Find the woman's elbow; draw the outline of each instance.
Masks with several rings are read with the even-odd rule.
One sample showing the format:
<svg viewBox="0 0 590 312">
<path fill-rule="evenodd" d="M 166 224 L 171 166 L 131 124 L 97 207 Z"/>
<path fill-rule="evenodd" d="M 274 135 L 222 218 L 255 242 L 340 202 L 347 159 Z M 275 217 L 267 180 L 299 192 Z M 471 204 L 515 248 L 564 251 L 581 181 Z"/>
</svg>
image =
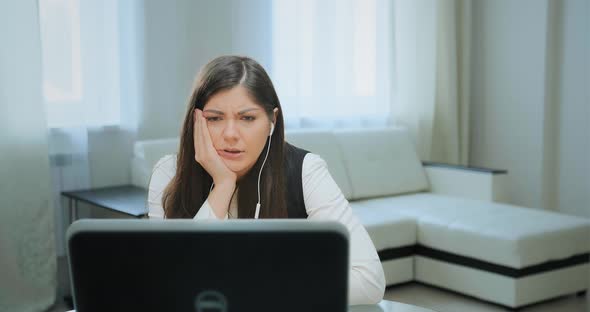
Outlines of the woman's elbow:
<svg viewBox="0 0 590 312">
<path fill-rule="evenodd" d="M 383 299 L 385 290 L 385 279 L 382 270 L 372 270 L 363 272 L 364 274 L 358 271 L 353 270 L 351 276 L 351 283 L 350 293 L 351 297 L 349 301 L 351 305 L 366 304 L 377 304 Z"/>
<path fill-rule="evenodd" d="M 385 289 L 385 285 L 382 285 L 384 286 L 380 288 L 378 292 L 377 290 L 375 297 L 371 299 L 373 303 L 376 304 L 383 300 L 384 299 Z"/>
<path fill-rule="evenodd" d="M 351 305 L 365 305 L 376 304 L 380 302 L 383 298 L 384 294 L 384 288 L 378 287 L 366 287 L 365 289 L 359 290 L 350 294 L 349 303 Z"/>
<path fill-rule="evenodd" d="M 375 285 L 375 286 L 372 290 L 368 292 L 367 297 L 368 304 L 376 304 L 383 300 L 385 291 L 385 281 L 383 280 L 381 281 L 380 281 L 378 285 Z"/>
</svg>

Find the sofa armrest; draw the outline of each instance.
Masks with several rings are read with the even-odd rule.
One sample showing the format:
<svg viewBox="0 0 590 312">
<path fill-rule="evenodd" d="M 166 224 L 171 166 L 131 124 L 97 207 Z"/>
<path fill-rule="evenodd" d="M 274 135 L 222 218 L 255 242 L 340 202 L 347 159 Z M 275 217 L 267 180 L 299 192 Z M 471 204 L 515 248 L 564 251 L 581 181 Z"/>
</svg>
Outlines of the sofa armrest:
<svg viewBox="0 0 590 312">
<path fill-rule="evenodd" d="M 503 170 L 474 167 L 470 167 L 440 163 L 430 162 L 423 162 L 424 168 L 430 183 L 431 192 L 439 194 L 449 195 L 482 200 L 501 202 L 507 202 L 506 188 L 507 170 Z"/>
</svg>

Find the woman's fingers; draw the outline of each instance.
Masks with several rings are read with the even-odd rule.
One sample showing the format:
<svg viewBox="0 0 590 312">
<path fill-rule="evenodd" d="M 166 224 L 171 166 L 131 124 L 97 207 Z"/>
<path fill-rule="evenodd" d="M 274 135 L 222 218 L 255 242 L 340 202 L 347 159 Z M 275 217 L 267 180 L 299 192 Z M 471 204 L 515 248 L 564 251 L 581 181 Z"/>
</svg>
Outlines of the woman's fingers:
<svg viewBox="0 0 590 312">
<path fill-rule="evenodd" d="M 198 163 L 199 161 L 199 154 L 201 151 L 201 149 L 198 136 L 199 136 L 199 111 L 200 110 L 196 109 L 193 113 L 194 120 L 193 127 L 193 142 L 195 146 L 195 159 Z"/>
<path fill-rule="evenodd" d="M 199 109 L 199 124 L 200 142 L 200 146 L 202 149 L 202 156 L 207 160 L 211 161 L 213 157 L 211 153 L 215 151 L 210 136 L 207 125 L 201 111 Z"/>
<path fill-rule="evenodd" d="M 203 133 L 202 128 L 203 120 L 202 113 L 199 109 L 195 109 L 194 116 L 195 121 L 194 126 L 194 134 L 195 156 L 195 160 L 200 163 L 202 162 L 204 156 L 204 152 L 206 151 L 204 144 Z"/>
<path fill-rule="evenodd" d="M 196 120 L 195 125 L 195 155 L 196 159 L 201 165 L 207 169 L 214 169 L 211 167 L 215 167 L 215 162 L 221 161 L 213 145 L 207 125 L 205 118 L 203 116 L 202 111 L 197 109 L 195 115 Z"/>
<path fill-rule="evenodd" d="M 207 124 L 205 118 L 201 119 L 201 126 L 203 137 L 203 143 L 208 153 L 212 153 L 209 155 L 217 155 L 217 153 L 212 141 L 211 138 Z"/>
</svg>

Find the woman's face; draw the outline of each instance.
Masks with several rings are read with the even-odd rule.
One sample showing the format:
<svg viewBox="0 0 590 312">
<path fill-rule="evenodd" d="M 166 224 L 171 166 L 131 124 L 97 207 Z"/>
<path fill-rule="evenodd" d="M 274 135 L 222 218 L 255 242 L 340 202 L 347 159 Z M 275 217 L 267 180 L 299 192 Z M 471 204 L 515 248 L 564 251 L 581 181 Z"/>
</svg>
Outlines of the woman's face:
<svg viewBox="0 0 590 312">
<path fill-rule="evenodd" d="M 236 173 L 238 178 L 242 177 L 254 166 L 266 143 L 271 127 L 269 118 L 262 106 L 252 101 L 246 89 L 240 85 L 231 89 L 219 92 L 212 96 L 203 108 L 203 114 L 206 119 L 212 142 L 218 154 L 229 169 Z M 279 108 L 275 108 L 274 113 L 275 119 Z"/>
</svg>

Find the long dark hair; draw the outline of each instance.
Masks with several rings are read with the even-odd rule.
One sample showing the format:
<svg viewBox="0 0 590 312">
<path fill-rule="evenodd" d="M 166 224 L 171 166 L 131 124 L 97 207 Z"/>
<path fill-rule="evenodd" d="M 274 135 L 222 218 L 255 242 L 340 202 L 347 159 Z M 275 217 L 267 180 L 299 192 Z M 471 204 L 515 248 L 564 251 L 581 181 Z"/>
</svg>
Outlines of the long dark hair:
<svg viewBox="0 0 590 312">
<path fill-rule="evenodd" d="M 197 108 L 202 110 L 207 101 L 216 93 L 236 87 L 241 86 L 247 90 L 253 101 L 262 107 L 272 121 L 274 116 L 273 109 L 278 108 L 270 151 L 261 176 L 261 203 L 260 218 L 288 218 L 285 199 L 285 181 L 283 165 L 284 159 L 284 125 L 282 111 L 279 100 L 269 76 L 260 64 L 248 57 L 234 56 L 222 56 L 212 60 L 203 67 L 198 75 L 188 103 L 184 122 L 181 130 L 180 145 L 177 157 L 177 167 L 175 175 L 164 191 L 162 201 L 166 218 L 190 218 L 194 217 L 208 196 L 213 180 L 206 170 L 195 160 L 195 152 L 193 140 L 194 128 L 194 110 Z M 268 139 L 257 161 L 250 171 L 237 181 L 237 189 L 239 189 L 238 206 L 238 218 L 253 218 L 257 201 L 257 181 L 260 168 L 269 143 Z"/>
</svg>

